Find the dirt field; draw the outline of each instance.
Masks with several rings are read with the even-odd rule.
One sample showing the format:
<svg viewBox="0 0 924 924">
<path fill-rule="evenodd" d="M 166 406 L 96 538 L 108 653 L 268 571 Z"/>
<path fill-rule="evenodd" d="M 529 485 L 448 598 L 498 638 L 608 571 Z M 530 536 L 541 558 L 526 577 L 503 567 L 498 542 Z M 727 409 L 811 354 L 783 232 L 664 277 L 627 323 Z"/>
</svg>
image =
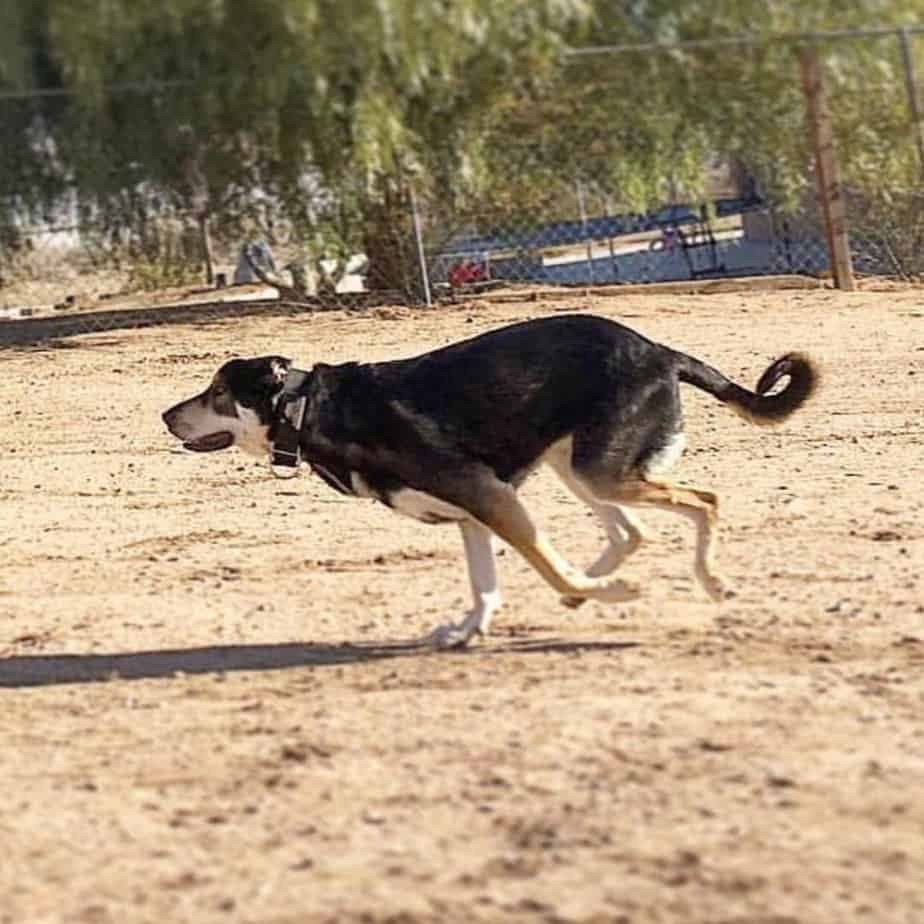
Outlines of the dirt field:
<svg viewBox="0 0 924 924">
<path fill-rule="evenodd" d="M 228 321 L 85 336 L 39 347 L 1 349 L 0 514 L 0 920 L 3 924 L 181 922 L 662 922 L 746 924 L 924 922 L 924 296 L 917 293 L 794 293 L 700 297 L 632 297 L 415 312 L 402 310 Z M 717 607 L 691 581 L 692 542 L 688 524 L 649 514 L 654 540 L 624 566 L 647 589 L 637 605 L 569 610 L 511 550 L 500 561 L 506 600 L 491 640 L 462 653 L 423 653 L 398 646 L 469 606 L 459 531 L 400 518 L 371 502 L 342 498 L 312 476 L 282 483 L 237 451 L 205 456 L 176 453 L 158 412 L 200 386 L 231 353 L 283 352 L 305 362 L 402 356 L 525 317 L 576 308 L 610 315 L 698 355 L 750 385 L 774 354 L 797 347 L 825 364 L 826 385 L 816 402 L 777 431 L 752 428 L 705 396 L 686 388 L 689 446 L 677 478 L 722 492 L 720 563 L 739 595 Z M 552 477 L 540 472 L 523 493 L 560 548 L 580 564 L 595 558 L 602 531 Z"/>
</svg>

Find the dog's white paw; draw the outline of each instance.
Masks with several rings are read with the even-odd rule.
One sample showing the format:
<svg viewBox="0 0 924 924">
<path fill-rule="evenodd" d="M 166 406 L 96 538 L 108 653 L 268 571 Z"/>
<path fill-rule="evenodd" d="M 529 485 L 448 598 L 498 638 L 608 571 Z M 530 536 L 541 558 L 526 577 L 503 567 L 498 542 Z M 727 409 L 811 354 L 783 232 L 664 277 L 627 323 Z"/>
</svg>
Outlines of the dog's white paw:
<svg viewBox="0 0 924 924">
<path fill-rule="evenodd" d="M 617 603 L 626 602 L 637 599 L 641 596 L 641 589 L 639 585 L 632 582 L 622 581 L 615 581 L 604 589 L 589 595 L 589 599 L 594 599 L 609 603 Z"/>
<path fill-rule="evenodd" d="M 426 646 L 441 650 L 465 647 L 474 638 L 481 634 L 477 629 L 461 624 L 450 624 L 440 625 L 421 639 L 421 643 Z"/>
<path fill-rule="evenodd" d="M 614 581 L 610 586 L 593 592 L 585 596 L 564 595 L 560 598 L 560 602 L 569 608 L 576 609 L 589 599 L 593 599 L 609 603 L 617 603 L 631 601 L 641 596 L 641 588 L 635 583 L 623 581 Z"/>
</svg>

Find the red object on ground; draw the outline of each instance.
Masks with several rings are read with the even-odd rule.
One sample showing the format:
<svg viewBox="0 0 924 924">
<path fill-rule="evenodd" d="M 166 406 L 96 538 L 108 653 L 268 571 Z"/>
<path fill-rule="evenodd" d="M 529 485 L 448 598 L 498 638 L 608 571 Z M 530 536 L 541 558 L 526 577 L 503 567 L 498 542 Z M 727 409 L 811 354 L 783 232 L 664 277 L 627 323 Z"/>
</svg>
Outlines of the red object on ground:
<svg viewBox="0 0 924 924">
<path fill-rule="evenodd" d="M 450 268 L 447 275 L 448 281 L 451 287 L 457 288 L 470 283 L 486 281 L 488 276 L 485 264 L 472 261 L 465 261 L 454 265 Z"/>
</svg>

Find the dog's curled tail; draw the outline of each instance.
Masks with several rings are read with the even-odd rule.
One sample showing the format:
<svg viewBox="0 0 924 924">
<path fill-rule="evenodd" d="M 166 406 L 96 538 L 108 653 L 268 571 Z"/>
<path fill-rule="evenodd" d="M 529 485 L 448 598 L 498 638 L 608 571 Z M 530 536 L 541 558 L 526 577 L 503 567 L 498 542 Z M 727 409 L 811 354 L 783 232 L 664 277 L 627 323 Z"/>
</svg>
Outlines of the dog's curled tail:
<svg viewBox="0 0 924 924">
<path fill-rule="evenodd" d="M 732 382 L 714 368 L 692 357 L 677 352 L 675 368 L 680 381 L 694 386 L 711 394 L 747 420 L 758 425 L 773 425 L 784 421 L 810 398 L 818 386 L 819 374 L 816 365 L 804 354 L 793 352 L 785 355 L 774 361 L 761 376 L 753 392 Z M 781 390 L 771 393 L 779 380 L 789 379 Z"/>
</svg>

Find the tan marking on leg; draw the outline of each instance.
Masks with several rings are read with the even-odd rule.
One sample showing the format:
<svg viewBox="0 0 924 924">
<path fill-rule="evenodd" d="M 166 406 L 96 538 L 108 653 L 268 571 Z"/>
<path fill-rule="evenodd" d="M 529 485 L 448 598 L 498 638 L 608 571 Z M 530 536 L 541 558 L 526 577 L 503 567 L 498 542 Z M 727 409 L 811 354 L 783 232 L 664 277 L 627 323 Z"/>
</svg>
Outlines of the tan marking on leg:
<svg viewBox="0 0 924 924">
<path fill-rule="evenodd" d="M 571 466 L 572 438 L 568 437 L 552 445 L 543 459 L 556 473 L 566 487 L 580 500 L 587 504 L 602 521 L 609 541 L 601 554 L 585 572 L 588 577 L 601 577 L 611 574 L 633 553 L 637 550 L 646 538 L 642 525 L 637 519 L 614 503 L 605 503 L 595 498 L 592 492 L 581 480 Z M 561 602 L 573 608 L 580 606 L 587 598 L 564 596 Z"/>
<path fill-rule="evenodd" d="M 631 506 L 651 507 L 682 515 L 692 520 L 696 526 L 697 536 L 694 570 L 696 577 L 713 600 L 720 600 L 727 596 L 724 582 L 714 569 L 713 561 L 715 530 L 718 520 L 718 498 L 714 492 L 693 488 L 688 488 L 642 480 L 616 484 L 610 487 L 594 485 L 595 494 L 602 499 Z"/>
<path fill-rule="evenodd" d="M 599 557 L 584 572 L 589 577 L 601 577 L 612 574 L 625 560 L 639 548 L 647 537 L 639 521 L 625 510 L 614 504 L 588 503 L 602 521 L 609 540 Z M 563 596 L 561 602 L 570 607 L 576 608 L 585 602 L 584 598 Z"/>
<path fill-rule="evenodd" d="M 510 486 L 500 485 L 488 492 L 490 496 L 481 498 L 479 519 L 505 541 L 514 547 L 556 591 L 569 596 L 593 598 L 607 602 L 621 602 L 637 598 L 641 592 L 637 587 L 618 580 L 588 577 L 560 556 L 547 539 L 538 529 Z"/>
</svg>

